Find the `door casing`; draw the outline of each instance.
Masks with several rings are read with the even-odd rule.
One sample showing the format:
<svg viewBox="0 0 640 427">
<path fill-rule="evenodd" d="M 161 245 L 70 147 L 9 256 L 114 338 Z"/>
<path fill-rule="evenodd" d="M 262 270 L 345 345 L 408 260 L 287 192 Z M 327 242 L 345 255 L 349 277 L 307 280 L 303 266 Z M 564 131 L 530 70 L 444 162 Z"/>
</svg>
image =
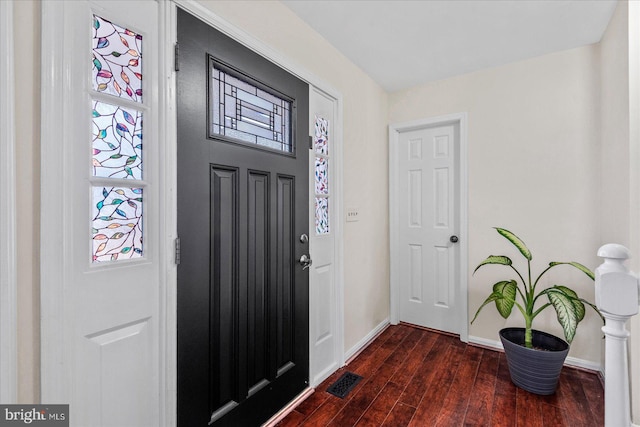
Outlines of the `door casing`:
<svg viewBox="0 0 640 427">
<path fill-rule="evenodd" d="M 0 216 L 3 220 L 0 226 L 0 402 L 8 404 L 17 402 L 17 296 L 16 211 L 15 207 L 16 191 L 15 174 L 16 170 L 15 155 L 14 94 L 14 50 L 13 23 L 14 15 L 12 2 L 0 2 L 0 68 L 3 78 L 0 82 L 0 92 L 2 96 L 0 100 L 0 192 L 3 196 L 0 200 Z"/>
<path fill-rule="evenodd" d="M 429 118 L 408 122 L 393 124 L 389 125 L 389 184 L 390 242 L 390 322 L 398 325 L 400 305 L 399 266 L 398 258 L 399 254 L 399 247 L 398 228 L 399 224 L 398 197 L 401 181 L 399 174 L 398 158 L 399 154 L 399 135 L 403 132 L 453 124 L 458 126 L 460 130 L 458 177 L 460 187 L 458 219 L 460 226 L 459 244 L 460 248 L 460 292 L 462 296 L 459 306 L 460 315 L 462 319 L 462 328 L 460 332 L 460 339 L 464 342 L 468 342 L 468 215 L 468 202 L 467 129 L 467 113 L 461 113 Z"/>
</svg>

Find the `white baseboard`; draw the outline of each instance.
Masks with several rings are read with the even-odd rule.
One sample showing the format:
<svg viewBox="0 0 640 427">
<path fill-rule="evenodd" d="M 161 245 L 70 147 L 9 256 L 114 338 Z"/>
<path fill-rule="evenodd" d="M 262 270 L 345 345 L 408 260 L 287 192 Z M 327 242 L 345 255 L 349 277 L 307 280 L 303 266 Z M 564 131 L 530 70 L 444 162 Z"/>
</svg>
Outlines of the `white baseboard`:
<svg viewBox="0 0 640 427">
<path fill-rule="evenodd" d="M 391 324 L 388 317 L 379 324 L 376 327 L 345 353 L 345 365 L 349 362 L 354 358 L 362 351 L 379 335 Z"/>
<path fill-rule="evenodd" d="M 565 366 L 574 367 L 602 373 L 604 368 L 600 364 L 593 362 L 569 356 L 565 361 Z M 499 350 L 504 350 L 501 341 L 490 340 L 485 338 L 473 336 L 469 336 L 469 344 L 473 344 L 492 349 Z"/>
</svg>

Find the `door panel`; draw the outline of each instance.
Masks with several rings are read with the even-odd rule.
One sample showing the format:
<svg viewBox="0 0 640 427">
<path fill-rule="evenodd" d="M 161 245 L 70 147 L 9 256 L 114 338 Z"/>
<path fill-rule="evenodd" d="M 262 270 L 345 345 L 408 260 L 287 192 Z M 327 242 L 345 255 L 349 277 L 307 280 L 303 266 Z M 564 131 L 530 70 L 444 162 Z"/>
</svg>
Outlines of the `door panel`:
<svg viewBox="0 0 640 427">
<path fill-rule="evenodd" d="M 399 235 L 400 307 L 399 320 L 423 326 L 460 334 L 459 297 L 459 276 L 457 267 L 459 262 L 459 246 L 450 241 L 450 237 L 458 233 L 457 215 L 458 185 L 456 179 L 458 130 L 456 126 L 448 125 L 402 132 L 399 136 L 398 163 L 400 181 L 405 183 L 398 196 L 399 204 Z"/>
<path fill-rule="evenodd" d="M 308 88 L 306 84 L 183 11 L 178 11 L 179 70 L 178 74 L 178 232 L 181 243 L 181 263 L 178 268 L 178 422 L 180 426 L 206 425 L 212 419 L 216 426 L 260 425 L 308 385 L 308 274 L 296 260 L 309 251 L 308 244 L 300 242 L 299 236 L 308 232 L 308 148 L 305 125 L 308 115 Z M 247 78 L 269 93 L 281 95 L 292 102 L 292 152 L 284 151 L 210 134 L 209 117 L 217 107 L 208 96 L 213 84 L 211 66 L 220 64 L 234 77 Z M 237 109 L 228 113 L 251 117 L 243 126 L 265 133 L 263 119 L 271 113 L 254 104 L 262 102 L 252 95 L 238 94 Z M 242 102 L 246 100 L 254 103 L 252 108 Z"/>
<path fill-rule="evenodd" d="M 317 157 L 325 160 L 327 167 L 326 193 L 322 194 L 328 201 L 328 225 L 319 232 L 316 225 L 316 211 L 312 210 L 310 220 L 310 247 L 313 263 L 310 268 L 310 330 L 311 362 L 310 373 L 312 386 L 317 386 L 342 365 L 342 322 L 340 318 L 341 309 L 338 286 L 338 281 L 334 279 L 336 275 L 336 236 L 339 225 L 340 218 L 337 214 L 338 199 L 337 194 L 337 119 L 337 101 L 316 87 L 310 87 L 310 113 L 309 132 L 314 141 L 314 146 L 319 143 L 318 139 L 323 138 L 322 148 L 314 147 L 313 154 L 309 159 L 311 175 L 309 186 L 310 198 L 309 205 L 314 206 L 316 202 L 316 184 L 313 180 L 318 179 L 315 170 Z M 327 123 L 323 130 L 319 123 Z"/>
<path fill-rule="evenodd" d="M 43 28 L 52 56 L 65 61 L 49 60 L 47 69 L 54 78 L 44 91 L 43 99 L 57 100 L 46 108 L 48 118 L 43 125 L 43 131 L 53 143 L 55 154 L 43 147 L 43 185 L 42 198 L 43 238 L 41 244 L 43 257 L 42 316 L 42 401 L 68 403 L 73 411 L 71 426 L 156 426 L 160 424 L 160 335 L 162 316 L 159 311 L 162 282 L 160 275 L 160 181 L 158 172 L 160 139 L 158 82 L 160 65 L 158 41 L 159 3 L 134 1 L 123 3 L 78 1 L 42 6 L 46 23 Z M 100 172 L 111 168 L 125 171 L 127 178 L 110 176 Z M 138 114 L 144 117 L 144 125 L 139 125 Z M 122 60 L 119 65 L 105 56 Z M 127 148 L 135 146 L 134 154 Z"/>
</svg>

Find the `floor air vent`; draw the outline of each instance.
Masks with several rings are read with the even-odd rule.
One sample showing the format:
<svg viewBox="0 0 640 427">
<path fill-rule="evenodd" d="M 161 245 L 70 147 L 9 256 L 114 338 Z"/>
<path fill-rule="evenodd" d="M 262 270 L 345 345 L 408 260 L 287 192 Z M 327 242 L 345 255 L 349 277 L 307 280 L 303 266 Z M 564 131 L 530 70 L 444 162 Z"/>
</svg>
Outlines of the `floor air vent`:
<svg viewBox="0 0 640 427">
<path fill-rule="evenodd" d="M 345 372 L 336 382 L 327 389 L 327 392 L 336 396 L 340 398 L 345 398 L 350 392 L 362 379 L 362 377 L 353 373 L 349 372 Z"/>
</svg>

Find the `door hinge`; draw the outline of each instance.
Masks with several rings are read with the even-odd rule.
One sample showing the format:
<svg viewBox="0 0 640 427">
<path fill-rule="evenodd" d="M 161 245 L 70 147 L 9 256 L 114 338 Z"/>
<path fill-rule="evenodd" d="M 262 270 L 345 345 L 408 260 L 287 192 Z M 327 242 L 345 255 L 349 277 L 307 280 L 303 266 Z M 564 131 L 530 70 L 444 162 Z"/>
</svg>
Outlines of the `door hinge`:
<svg viewBox="0 0 640 427">
<path fill-rule="evenodd" d="M 175 246 L 175 264 L 178 265 L 180 264 L 181 258 L 180 238 L 178 236 L 175 240 L 174 244 Z"/>
<path fill-rule="evenodd" d="M 313 148 L 313 137 L 311 136 L 309 136 L 309 149 L 312 150 Z"/>
<path fill-rule="evenodd" d="M 179 71 L 179 43 L 176 43 L 174 47 L 174 68 L 176 72 Z"/>
</svg>

